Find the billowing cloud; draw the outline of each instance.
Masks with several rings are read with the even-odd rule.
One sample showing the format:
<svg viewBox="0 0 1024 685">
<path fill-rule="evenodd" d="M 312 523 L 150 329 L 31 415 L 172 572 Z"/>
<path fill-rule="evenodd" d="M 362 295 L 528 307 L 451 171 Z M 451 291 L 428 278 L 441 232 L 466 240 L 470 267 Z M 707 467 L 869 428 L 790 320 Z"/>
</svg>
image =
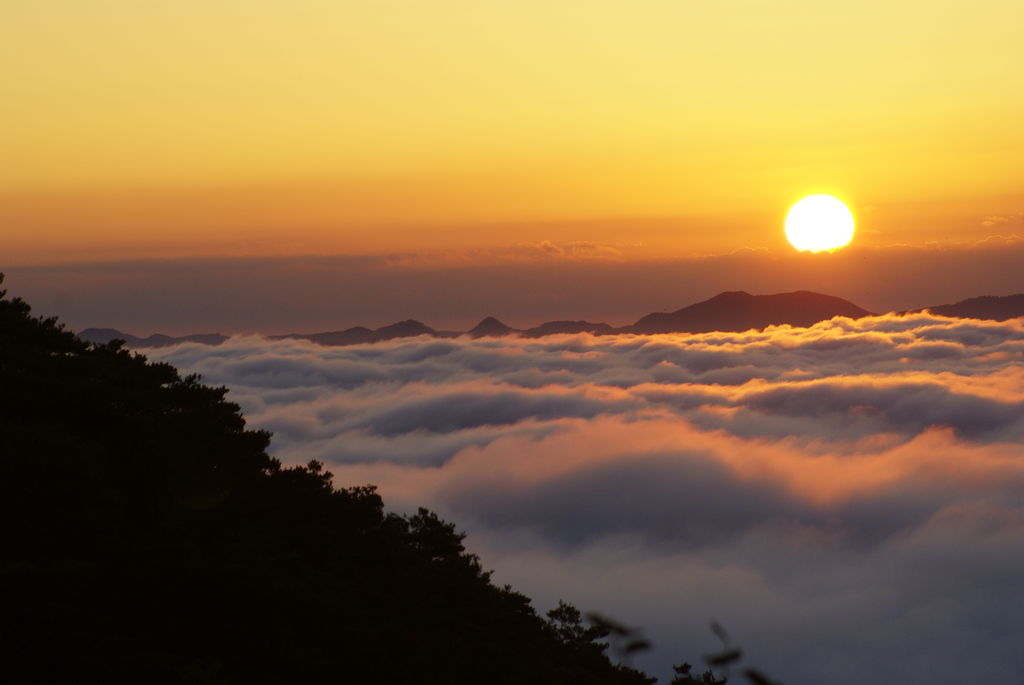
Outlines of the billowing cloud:
<svg viewBox="0 0 1024 685">
<path fill-rule="evenodd" d="M 663 676 L 672 660 L 693 659 L 714 646 L 704 626 L 711 615 L 727 625 L 762 667 L 790 684 L 1016 682 L 1023 669 L 1024 618 L 1018 610 L 1024 594 L 1024 320 L 989 322 L 924 315 L 831 320 L 809 328 L 774 327 L 763 331 L 690 335 L 396 340 L 372 345 L 326 348 L 300 341 L 237 337 L 218 347 L 188 344 L 147 353 L 229 388 L 254 426 L 274 431 L 273 451 L 285 462 L 326 461 L 341 484 L 377 483 L 390 506 L 403 511 L 424 504 L 457 521 L 500 582 L 511 582 L 547 607 L 560 597 L 646 627 L 659 648 L 640 664 Z"/>
</svg>

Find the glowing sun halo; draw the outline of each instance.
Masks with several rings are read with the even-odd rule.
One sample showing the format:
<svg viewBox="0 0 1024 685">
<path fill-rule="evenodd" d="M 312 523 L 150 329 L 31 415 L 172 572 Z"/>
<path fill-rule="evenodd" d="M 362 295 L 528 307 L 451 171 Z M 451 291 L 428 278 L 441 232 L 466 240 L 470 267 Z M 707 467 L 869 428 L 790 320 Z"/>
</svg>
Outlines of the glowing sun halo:
<svg viewBox="0 0 1024 685">
<path fill-rule="evenodd" d="M 814 252 L 831 251 L 844 247 L 852 240 L 854 233 L 854 219 L 852 213 L 842 201 L 830 195 L 818 194 L 804 197 L 790 209 L 785 222 L 785 232 L 788 240 L 797 250 Z"/>
</svg>

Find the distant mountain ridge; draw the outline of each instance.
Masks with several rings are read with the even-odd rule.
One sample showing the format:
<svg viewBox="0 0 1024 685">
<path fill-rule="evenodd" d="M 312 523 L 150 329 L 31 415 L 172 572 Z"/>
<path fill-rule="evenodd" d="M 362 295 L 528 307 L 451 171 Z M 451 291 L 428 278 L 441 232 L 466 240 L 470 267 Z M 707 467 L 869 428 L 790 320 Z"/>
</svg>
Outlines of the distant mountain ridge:
<svg viewBox="0 0 1024 685">
<path fill-rule="evenodd" d="M 842 298 L 805 291 L 767 295 L 752 295 L 743 291 L 728 291 L 702 302 L 694 304 L 671 313 L 654 313 L 646 315 L 630 327 L 629 332 L 647 334 L 679 332 L 696 333 L 715 331 L 740 331 L 784 324 L 805 327 L 839 315 L 857 319 L 872 313 Z"/>
<path fill-rule="evenodd" d="M 482 337 L 498 337 L 512 333 L 515 331 L 494 317 L 488 316 L 466 333 L 471 337 L 477 338 Z"/>
<path fill-rule="evenodd" d="M 873 314 L 846 299 L 807 291 L 800 291 L 757 296 L 743 291 L 726 291 L 706 300 L 672 312 L 657 312 L 645 315 L 633 324 L 617 328 L 605 323 L 563 320 L 546 322 L 530 329 L 513 329 L 491 315 L 466 332 L 436 330 L 417 320 L 409 319 L 375 329 L 359 326 L 337 331 L 303 334 L 296 333 L 270 336 L 271 340 L 298 339 L 330 346 L 362 344 L 423 335 L 439 338 L 452 338 L 464 335 L 475 338 L 514 335 L 535 339 L 546 335 L 587 333 L 602 335 L 621 333 L 644 335 L 671 333 L 735 332 L 785 324 L 804 327 L 839 316 L 858 318 Z M 1024 293 L 1005 296 L 986 296 L 970 298 L 956 303 L 900 312 L 904 314 L 918 313 L 927 310 L 939 315 L 982 319 L 1005 320 L 1024 316 Z M 177 337 L 156 334 L 143 338 L 109 328 L 88 328 L 78 334 L 83 340 L 103 344 L 115 339 L 123 339 L 128 347 L 157 347 L 189 342 L 218 345 L 230 337 L 218 333 L 198 334 Z"/>
<path fill-rule="evenodd" d="M 462 334 L 457 332 L 438 331 L 416 320 L 409 319 L 373 330 L 365 327 L 355 327 L 339 331 L 308 334 L 289 334 L 270 336 L 271 339 L 303 339 L 325 345 L 332 345 L 336 346 L 377 342 L 404 337 L 413 337 L 421 335 L 427 335 L 435 337 L 455 337 Z"/>
<path fill-rule="evenodd" d="M 115 339 L 124 340 L 127 347 L 159 347 L 188 342 L 195 342 L 203 344 L 218 345 L 222 343 L 230 337 L 219 333 L 201 334 L 194 334 L 176 337 L 164 335 L 157 333 L 144 338 L 125 333 L 113 328 L 88 328 L 78 333 L 78 337 L 89 342 L 100 344 L 105 344 Z"/>
<path fill-rule="evenodd" d="M 938 305 L 916 310 L 909 310 L 901 313 L 905 314 L 922 312 L 926 310 L 938 315 L 964 318 L 987 319 L 1001 321 L 1024 316 L 1024 293 L 1005 296 L 982 296 L 969 298 L 953 304 Z"/>
</svg>

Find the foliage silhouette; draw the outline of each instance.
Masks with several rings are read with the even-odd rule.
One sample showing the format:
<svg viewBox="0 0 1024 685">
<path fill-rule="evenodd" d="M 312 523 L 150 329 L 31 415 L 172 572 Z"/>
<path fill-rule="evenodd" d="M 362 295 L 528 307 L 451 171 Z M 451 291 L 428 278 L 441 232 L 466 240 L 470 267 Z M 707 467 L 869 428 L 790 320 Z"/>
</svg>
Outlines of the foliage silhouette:
<svg viewBox="0 0 1024 685">
<path fill-rule="evenodd" d="M 725 685 L 728 681 L 725 676 L 720 677 L 716 677 L 711 670 L 707 670 L 698 676 L 692 673 L 692 665 L 687 662 L 672 667 L 675 675 L 669 685 Z"/>
<path fill-rule="evenodd" d="M 725 629 L 716 621 L 711 621 L 710 629 L 722 643 L 722 649 L 715 653 L 705 655 L 704 661 L 710 667 L 699 675 L 692 673 L 692 665 L 687 662 L 673 666 L 675 675 L 669 685 L 726 685 L 728 681 L 728 669 L 734 665 L 738 665 L 743 656 L 743 651 L 737 647 L 731 646 L 731 638 Z M 771 680 L 758 669 L 747 665 L 740 671 L 744 678 L 752 685 L 781 685 Z M 720 670 L 719 675 L 714 672 L 715 668 Z"/>
<path fill-rule="evenodd" d="M 522 593 L 494 585 L 453 525 L 422 509 L 407 518 L 387 512 L 373 486 L 337 489 L 320 463 L 288 468 L 267 454 L 269 433 L 247 429 L 237 406 L 225 400 L 226 391 L 124 350 L 118 342 L 90 346 L 54 320 L 32 317 L 29 305 L 0 291 L 0 518 L 4 543 L 2 559 L 4 668 L 7 682 L 354 683 L 651 683 L 653 678 L 607 658 L 603 628 L 583 627 L 578 610 L 564 603 L 541 618 Z"/>
</svg>

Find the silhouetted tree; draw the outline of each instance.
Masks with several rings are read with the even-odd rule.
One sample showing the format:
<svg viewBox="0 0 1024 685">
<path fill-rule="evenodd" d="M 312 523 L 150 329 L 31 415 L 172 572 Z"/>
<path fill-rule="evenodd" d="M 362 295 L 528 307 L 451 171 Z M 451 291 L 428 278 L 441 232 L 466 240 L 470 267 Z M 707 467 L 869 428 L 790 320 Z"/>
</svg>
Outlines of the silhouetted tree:
<svg viewBox="0 0 1024 685">
<path fill-rule="evenodd" d="M 495 586 L 453 525 L 422 509 L 410 517 L 388 513 L 373 486 L 337 489 L 319 462 L 287 468 L 266 453 L 270 434 L 247 429 L 237 405 L 226 400 L 226 391 L 124 350 L 118 342 L 91 346 L 68 332 L 55 320 L 33 317 L 27 304 L 0 291 L 0 506 L 3 667 L 6 682 L 259 683 L 651 683 L 653 678 L 609 660 L 602 627 L 582 627 L 578 610 L 562 603 L 544 619 L 513 588 Z"/>
<path fill-rule="evenodd" d="M 729 680 L 724 676 L 717 678 L 711 670 L 707 670 L 698 675 L 692 673 L 692 666 L 687 662 L 672 667 L 675 674 L 669 685 L 725 685 Z"/>
</svg>

